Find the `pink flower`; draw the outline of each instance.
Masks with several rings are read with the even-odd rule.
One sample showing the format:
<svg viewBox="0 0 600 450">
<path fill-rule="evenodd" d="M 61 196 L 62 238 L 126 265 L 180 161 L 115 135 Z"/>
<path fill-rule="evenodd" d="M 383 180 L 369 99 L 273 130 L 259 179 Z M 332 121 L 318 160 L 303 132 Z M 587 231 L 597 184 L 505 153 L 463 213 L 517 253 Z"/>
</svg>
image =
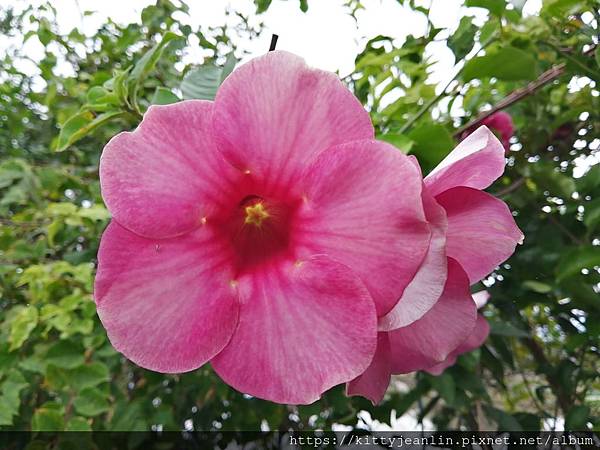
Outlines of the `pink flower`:
<svg viewBox="0 0 600 450">
<path fill-rule="evenodd" d="M 482 120 L 482 125 L 489 127 L 499 138 L 506 152 L 510 151 L 510 139 L 514 134 L 514 127 L 511 115 L 508 113 L 503 111 L 499 111 L 494 113 Z M 462 132 L 461 139 L 464 139 L 472 133 L 476 129 L 472 128 Z"/>
<path fill-rule="evenodd" d="M 429 369 L 434 370 L 450 358 L 471 346 L 470 336 L 481 336 L 477 316 L 477 306 L 469 291 L 469 285 L 479 281 L 512 254 L 517 244 L 522 242 L 523 236 L 505 203 L 482 191 L 501 175 L 504 169 L 504 149 L 496 137 L 485 127 L 481 127 L 464 140 L 425 178 L 422 197 L 425 214 L 432 228 L 432 237 L 428 251 L 421 266 L 399 301 L 389 313 L 379 318 L 378 347 L 371 366 L 360 376 L 347 385 L 348 395 L 362 395 L 377 403 L 384 397 L 391 375 Z"/>
<path fill-rule="evenodd" d="M 511 115 L 504 111 L 499 111 L 493 114 L 492 114 L 483 120 L 482 124 L 488 127 L 497 133 L 506 151 L 510 150 L 510 139 L 514 134 L 514 127 Z"/>
<path fill-rule="evenodd" d="M 332 386 L 352 380 L 365 371 L 373 359 L 377 338 L 377 318 L 389 314 L 415 275 L 428 249 L 432 231 L 421 202 L 422 182 L 418 167 L 394 147 L 373 139 L 374 133 L 367 111 L 333 74 L 308 68 L 300 58 L 286 52 L 272 52 L 238 68 L 224 81 L 214 101 L 188 101 L 150 108 L 136 131 L 118 134 L 105 146 L 100 165 L 101 193 L 114 219 L 103 234 L 99 250 L 95 292 L 98 313 L 115 348 L 140 366 L 165 373 L 192 371 L 209 361 L 224 381 L 244 393 L 282 403 L 311 403 Z M 450 197 L 443 202 L 456 216 L 459 232 L 482 232 Z M 478 204 L 485 194 L 468 189 L 464 197 Z M 434 183 L 441 186 L 451 174 Z"/>
</svg>

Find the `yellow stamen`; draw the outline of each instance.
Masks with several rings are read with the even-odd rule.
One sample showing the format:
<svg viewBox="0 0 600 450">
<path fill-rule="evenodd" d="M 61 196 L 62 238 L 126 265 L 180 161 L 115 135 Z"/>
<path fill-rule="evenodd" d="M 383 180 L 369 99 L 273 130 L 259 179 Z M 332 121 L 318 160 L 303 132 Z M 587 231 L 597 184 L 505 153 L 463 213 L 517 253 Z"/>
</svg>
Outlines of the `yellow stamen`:
<svg viewBox="0 0 600 450">
<path fill-rule="evenodd" d="M 258 227 L 260 227 L 263 221 L 269 217 L 269 214 L 265 208 L 262 202 L 258 202 L 253 205 L 247 206 L 246 205 L 245 210 L 246 216 L 244 222 L 246 224 L 252 224 Z"/>
</svg>

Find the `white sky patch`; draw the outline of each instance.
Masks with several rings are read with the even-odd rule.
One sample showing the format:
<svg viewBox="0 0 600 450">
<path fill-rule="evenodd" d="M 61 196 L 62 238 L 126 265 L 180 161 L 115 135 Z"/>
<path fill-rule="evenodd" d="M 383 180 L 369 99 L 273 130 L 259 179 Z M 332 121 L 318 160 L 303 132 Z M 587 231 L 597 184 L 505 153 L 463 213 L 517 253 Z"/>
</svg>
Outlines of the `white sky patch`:
<svg viewBox="0 0 600 450">
<path fill-rule="evenodd" d="M 309 10 L 303 14 L 296 0 L 274 0 L 266 13 L 256 16 L 254 3 L 250 0 L 204 1 L 187 1 L 190 8 L 190 17 L 180 16 L 181 21 L 195 27 L 203 28 L 226 25 L 233 27 L 241 22 L 235 15 L 225 15 L 228 8 L 238 11 L 249 18 L 250 24 L 265 23 L 264 33 L 255 40 L 233 41 L 235 46 L 249 53 L 245 60 L 265 53 L 269 46 L 272 32 L 279 35 L 278 49 L 291 51 L 305 58 L 309 64 L 326 70 L 337 71 L 343 76 L 348 75 L 354 69 L 354 60 L 367 41 L 378 35 L 387 35 L 394 39 L 397 45 L 401 45 L 408 35 L 422 36 L 426 31 L 427 20 L 423 14 L 404 7 L 395 0 L 363 0 L 364 9 L 357 11 L 356 20 L 349 15 L 343 0 L 309 1 Z M 141 11 L 155 0 L 104 0 L 100 2 L 93 0 L 54 0 L 52 4 L 58 12 L 58 25 L 61 32 L 65 34 L 77 26 L 86 36 L 93 36 L 98 28 L 110 18 L 118 24 L 139 23 Z M 436 27 L 444 28 L 441 38 L 445 38 L 456 29 L 461 17 L 467 15 L 475 17 L 475 22 L 481 24 L 486 20 L 487 11 L 481 8 L 465 8 L 460 0 L 421 0 L 416 3 L 426 6 L 431 5 L 430 19 Z M 432 68 L 432 82 L 442 82 L 447 80 L 454 63 L 453 53 L 442 42 L 429 44 L 426 53 L 436 63 Z M 26 46 L 27 54 L 34 59 L 41 57 L 43 49 L 37 39 L 30 39 Z M 523 10 L 528 14 L 537 14 L 541 6 L 541 0 L 528 0 Z M 189 52 L 184 63 L 202 63 L 202 52 L 199 48 Z M 23 7 L 22 0 L 3 0 L 5 6 Z M 27 3 L 35 7 L 42 4 L 42 0 L 34 0 Z M 36 65 L 32 63 L 26 70 L 35 73 Z M 84 16 L 84 11 L 97 11 L 92 15 Z M 6 42 L 0 42 L 0 51 L 6 46 Z"/>
</svg>

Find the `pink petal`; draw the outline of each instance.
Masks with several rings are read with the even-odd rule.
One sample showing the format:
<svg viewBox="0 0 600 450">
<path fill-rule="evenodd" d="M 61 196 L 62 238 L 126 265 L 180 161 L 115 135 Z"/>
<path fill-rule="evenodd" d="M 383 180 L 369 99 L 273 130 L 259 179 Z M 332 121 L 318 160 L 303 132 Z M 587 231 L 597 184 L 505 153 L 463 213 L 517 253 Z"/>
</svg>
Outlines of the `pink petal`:
<svg viewBox="0 0 600 450">
<path fill-rule="evenodd" d="M 482 346 L 489 334 L 490 330 L 489 324 L 481 314 L 478 314 L 474 330 L 464 342 L 455 350 L 454 350 L 446 360 L 425 370 L 433 375 L 439 375 L 447 368 L 455 364 L 458 356 L 464 353 L 470 352 Z"/>
<path fill-rule="evenodd" d="M 237 171 L 224 162 L 217 150 L 210 133 L 210 124 L 212 112 L 212 102 L 192 100 L 163 106 L 151 106 L 144 116 L 143 120 L 134 132 L 123 132 L 111 139 L 104 149 L 100 163 L 100 178 L 103 198 L 114 218 L 122 225 L 140 235 L 157 238 L 170 237 L 188 232 L 201 225 L 202 218 L 213 213 L 224 191 L 228 190 L 228 181 Z"/>
<path fill-rule="evenodd" d="M 298 184 L 305 189 L 305 201 L 299 226 L 304 237 L 303 243 L 312 253 L 325 254 L 351 268 L 363 281 L 374 299 L 379 317 L 388 312 L 397 302 L 424 259 L 430 237 L 429 227 L 426 222 L 421 199 L 422 184 L 418 170 L 407 157 L 390 145 L 382 142 L 370 141 L 356 141 L 331 148 L 322 153 L 307 170 L 305 178 Z"/>
<path fill-rule="evenodd" d="M 425 369 L 445 360 L 472 332 L 476 321 L 476 307 L 469 291 L 469 285 L 467 277 L 463 270 L 455 260 L 448 258 L 448 278 L 442 295 L 434 307 L 430 310 L 420 319 L 408 326 L 389 332 L 391 355 L 392 373 L 405 373 Z"/>
<path fill-rule="evenodd" d="M 369 399 L 375 405 L 381 402 L 389 385 L 391 376 L 390 351 L 388 333 L 378 332 L 377 349 L 372 361 L 366 371 L 350 382 L 346 386 L 346 394 L 349 396 L 359 395 Z"/>
<path fill-rule="evenodd" d="M 447 221 L 444 209 L 428 194 L 424 191 L 422 195 L 426 217 L 431 227 L 432 235 L 428 251 L 423 262 L 415 276 L 405 290 L 399 302 L 394 306 L 392 310 L 379 320 L 379 331 L 389 331 L 409 325 L 420 318 L 435 305 L 443 291 L 447 276 L 447 259 L 445 250 Z"/>
<path fill-rule="evenodd" d="M 472 296 L 475 302 L 478 309 L 482 308 L 487 303 L 490 298 L 490 294 L 487 290 L 483 290 L 472 294 Z"/>
<path fill-rule="evenodd" d="M 461 186 L 483 189 L 492 184 L 504 171 L 505 161 L 504 157 L 505 151 L 503 146 L 493 133 L 487 127 L 483 126 L 476 130 L 461 142 L 424 180 L 430 194 L 434 196 L 454 187 Z"/>
<path fill-rule="evenodd" d="M 166 373 L 184 372 L 198 368 L 223 349 L 232 335 L 237 323 L 239 309 L 235 291 L 231 285 L 232 273 L 227 261 L 226 251 L 216 242 L 204 227 L 182 237 L 160 240 L 145 239 L 135 234 L 112 221 L 103 234 L 98 255 L 98 270 L 95 281 L 95 298 L 98 314 L 114 347 L 135 363 L 145 368 Z"/>
<path fill-rule="evenodd" d="M 307 404 L 316 401 L 324 391 L 335 385 L 351 380 L 363 372 L 369 365 L 376 348 L 376 317 L 373 302 L 360 280 L 345 267 L 324 257 L 318 257 L 293 264 L 289 264 L 239 280 L 241 304 L 239 325 L 229 344 L 212 362 L 214 368 L 224 381 L 239 391 L 278 403 Z"/>
<path fill-rule="evenodd" d="M 287 186 L 309 161 L 321 151 L 333 145 L 357 139 L 373 139 L 374 133 L 368 113 L 335 74 L 310 68 L 300 57 L 286 52 L 274 51 L 254 59 L 235 70 L 224 82 L 218 91 L 215 102 L 214 130 L 220 149 L 229 161 L 240 169 L 249 171 L 274 183 Z"/>
<path fill-rule="evenodd" d="M 522 242 L 523 235 L 517 226 L 510 211 L 505 203 L 484 192 L 469 188 L 457 187 L 440 194 L 436 199 L 446 211 L 448 219 L 447 244 L 447 254 L 458 261 L 468 274 L 471 284 L 475 283 L 491 272 L 498 265 L 507 259 L 514 251 L 517 244 Z"/>
<path fill-rule="evenodd" d="M 478 314 L 476 323 L 473 331 L 465 341 L 459 345 L 455 352 L 459 355 L 465 353 L 470 352 L 482 346 L 488 337 L 490 332 L 490 328 L 489 324 L 485 318 L 482 314 Z"/>
<path fill-rule="evenodd" d="M 424 370 L 432 375 L 437 376 L 441 375 L 446 369 L 452 366 L 456 363 L 458 355 L 452 352 L 447 359 L 428 368 Z"/>
</svg>

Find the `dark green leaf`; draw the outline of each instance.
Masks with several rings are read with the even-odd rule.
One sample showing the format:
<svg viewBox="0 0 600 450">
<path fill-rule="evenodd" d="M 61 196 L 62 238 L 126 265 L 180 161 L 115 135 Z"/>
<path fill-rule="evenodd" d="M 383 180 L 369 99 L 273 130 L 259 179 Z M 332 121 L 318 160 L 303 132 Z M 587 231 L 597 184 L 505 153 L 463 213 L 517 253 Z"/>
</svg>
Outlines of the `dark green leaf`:
<svg viewBox="0 0 600 450">
<path fill-rule="evenodd" d="M 529 335 L 528 333 L 522 330 L 507 322 L 489 321 L 491 329 L 491 333 L 493 334 L 505 336 L 524 337 L 528 337 Z"/>
<path fill-rule="evenodd" d="M 109 410 L 109 404 L 106 395 L 99 390 L 94 388 L 87 388 L 80 392 L 73 402 L 75 409 L 82 415 L 90 417 L 96 416 Z"/>
<path fill-rule="evenodd" d="M 502 16 L 506 6 L 505 0 L 466 0 L 465 5 L 469 7 L 479 7 L 487 9 L 493 14 L 499 17 Z"/>
<path fill-rule="evenodd" d="M 590 408 L 585 405 L 578 405 L 571 408 L 571 410 L 567 412 L 565 419 L 565 431 L 581 431 L 586 430 L 586 425 L 590 412 Z"/>
<path fill-rule="evenodd" d="M 415 143 L 410 152 L 410 153 L 416 155 L 422 165 L 426 169 L 430 170 L 438 164 L 450 151 L 455 146 L 455 142 L 452 136 L 444 126 L 439 124 L 429 123 L 414 128 L 407 136 Z"/>
<path fill-rule="evenodd" d="M 453 377 L 449 373 L 445 372 L 438 376 L 431 377 L 431 383 L 433 387 L 437 390 L 448 405 L 453 405 L 456 397 L 456 386 Z"/>
<path fill-rule="evenodd" d="M 559 263 L 556 269 L 557 280 L 560 281 L 580 273 L 582 269 L 593 269 L 594 266 L 600 265 L 600 247 L 590 245 L 569 250 L 567 253 L 561 256 Z"/>
<path fill-rule="evenodd" d="M 461 19 L 458 27 L 454 34 L 448 38 L 447 44 L 453 52 L 457 61 L 462 60 L 470 51 L 472 49 L 477 28 L 472 22 L 472 18 L 467 16 L 466 16 Z"/>
<path fill-rule="evenodd" d="M 57 409 L 49 406 L 43 406 L 39 408 L 34 412 L 31 424 L 31 431 L 62 431 L 64 428 L 64 421 L 63 414 Z"/>
</svg>

